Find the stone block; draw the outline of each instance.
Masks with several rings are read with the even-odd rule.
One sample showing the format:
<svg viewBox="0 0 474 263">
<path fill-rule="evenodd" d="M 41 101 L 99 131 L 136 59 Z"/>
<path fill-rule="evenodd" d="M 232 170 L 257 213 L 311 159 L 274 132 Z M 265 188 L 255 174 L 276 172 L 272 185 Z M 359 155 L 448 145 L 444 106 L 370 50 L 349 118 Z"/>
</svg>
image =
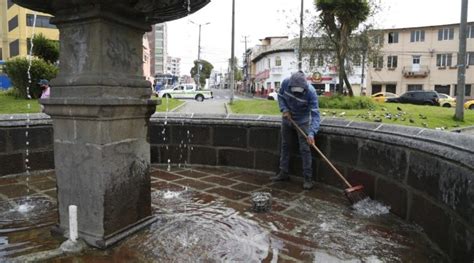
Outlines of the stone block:
<svg viewBox="0 0 474 263">
<path fill-rule="evenodd" d="M 38 126 L 40 127 L 31 127 L 27 129 L 26 128 L 15 128 L 9 130 L 9 137 L 11 145 L 13 151 L 24 150 L 27 148 L 26 143 L 27 139 L 29 143 L 28 147 L 29 149 L 48 148 L 52 148 L 53 144 L 53 131 L 52 127 Z M 26 136 L 26 131 L 28 131 L 28 139 Z"/>
<path fill-rule="evenodd" d="M 190 164 L 212 165 L 214 166 L 217 165 L 217 150 L 214 148 L 208 147 L 194 146 L 192 151 L 191 149 L 190 154 Z"/>
<path fill-rule="evenodd" d="M 421 226 L 424 230 L 430 239 L 436 243 L 444 252 L 449 253 L 450 243 L 449 235 L 450 229 L 451 221 L 447 212 L 442 208 L 434 204 L 430 201 L 418 194 L 413 194 L 411 202 L 410 211 L 409 221 L 417 224 Z"/>
<path fill-rule="evenodd" d="M 360 150 L 360 161 L 358 165 L 361 169 L 373 171 L 385 176 L 391 178 L 400 182 L 404 182 L 406 173 L 407 163 L 408 163 L 406 150 L 405 149 L 387 144 L 378 143 L 370 141 L 363 141 Z"/>
<path fill-rule="evenodd" d="M 164 126 L 162 125 L 150 125 L 149 130 L 149 135 L 148 133 L 150 143 L 153 144 L 169 144 L 171 140 L 171 126 L 169 125 Z"/>
<path fill-rule="evenodd" d="M 164 163 L 167 164 L 169 159 L 171 164 L 180 164 L 189 163 L 188 154 L 188 149 L 174 145 L 165 146 L 163 145 L 159 147 L 159 149 L 160 163 Z"/>
<path fill-rule="evenodd" d="M 279 171 L 279 154 L 263 151 L 256 151 L 255 154 L 255 168 L 258 170 L 262 170 L 275 172 Z"/>
<path fill-rule="evenodd" d="M 408 175 L 408 184 L 416 189 L 428 194 L 436 200 L 445 204 L 455 211 L 474 226 L 474 208 L 472 205 L 474 201 L 474 175 L 473 171 L 463 167 L 458 164 L 439 159 L 429 155 L 421 153 L 412 153 L 410 156 L 410 161 Z"/>
<path fill-rule="evenodd" d="M 159 152 L 160 147 L 158 146 L 151 145 L 150 150 L 151 159 L 151 163 L 156 164 L 160 163 L 160 150 Z"/>
<path fill-rule="evenodd" d="M 363 185 L 364 187 L 364 192 L 369 196 L 374 199 L 375 191 L 375 183 L 376 177 L 368 173 L 357 170 L 351 169 L 348 172 L 347 180 L 353 185 Z"/>
<path fill-rule="evenodd" d="M 320 160 L 316 161 L 318 162 L 317 166 L 318 168 L 316 176 L 316 180 L 323 183 L 334 186 L 338 188 L 343 189 L 347 188 L 347 187 L 341 180 L 334 171 L 325 161 Z M 341 174 L 345 175 L 344 171 L 344 167 L 343 167 L 339 165 L 333 164 L 336 168 Z"/>
<path fill-rule="evenodd" d="M 335 161 L 345 163 L 355 167 L 357 163 L 359 151 L 358 146 L 358 140 L 353 138 L 345 137 L 336 137 L 332 136 L 329 141 L 330 145 L 330 154 L 324 153 L 331 161 Z"/>
<path fill-rule="evenodd" d="M 255 153 L 252 151 L 247 150 L 227 149 L 219 149 L 218 152 L 218 165 L 227 166 L 239 167 L 244 168 L 254 168 L 254 157 Z"/>
<path fill-rule="evenodd" d="M 251 128 L 249 131 L 249 147 L 260 150 L 277 151 L 279 150 L 280 136 L 280 130 L 273 128 Z"/>
<path fill-rule="evenodd" d="M 396 184 L 381 178 L 380 177 L 377 181 L 375 196 L 376 199 L 391 207 L 390 209 L 391 213 L 395 214 L 404 219 L 406 218 L 407 214 L 407 194 L 408 196 L 407 190 Z"/>
<path fill-rule="evenodd" d="M 225 146 L 232 147 L 247 148 L 247 129 L 239 127 L 215 127 L 213 131 L 213 146 Z"/>
<path fill-rule="evenodd" d="M 451 258 L 452 262 L 474 262 L 474 232 L 471 224 L 471 227 L 469 227 L 459 221 L 454 221 L 454 230 L 452 233 L 452 239 Z"/>
<path fill-rule="evenodd" d="M 5 129 L 0 129 L 0 153 L 3 153 L 7 151 L 7 133 Z"/>
<path fill-rule="evenodd" d="M 0 163 L 1 161 L 0 170 L 0 176 L 12 174 L 21 173 L 25 171 L 24 164 L 24 158 L 22 153 L 17 153 L 15 154 L 4 154 L 0 155 Z"/>
<path fill-rule="evenodd" d="M 208 126 L 172 126 L 172 133 L 171 131 L 172 136 L 171 143 L 178 145 L 182 143 L 189 145 L 202 145 L 206 146 L 211 145 L 211 128 Z"/>
<path fill-rule="evenodd" d="M 54 168 L 54 152 L 52 151 L 44 151 L 40 152 L 33 152 L 29 154 L 30 167 L 32 171 L 37 170 L 55 169 Z"/>
</svg>

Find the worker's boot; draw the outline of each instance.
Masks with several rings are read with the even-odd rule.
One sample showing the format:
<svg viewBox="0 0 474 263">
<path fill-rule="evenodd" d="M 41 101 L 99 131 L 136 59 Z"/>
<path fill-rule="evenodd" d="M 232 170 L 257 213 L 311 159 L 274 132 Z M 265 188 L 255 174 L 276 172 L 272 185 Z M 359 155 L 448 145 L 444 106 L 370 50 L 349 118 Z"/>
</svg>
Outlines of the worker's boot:
<svg viewBox="0 0 474 263">
<path fill-rule="evenodd" d="M 304 179 L 303 188 L 305 190 L 309 190 L 313 188 L 314 186 L 314 184 L 311 178 L 306 178 Z"/>
<path fill-rule="evenodd" d="M 281 171 L 275 176 L 270 177 L 270 180 L 274 182 L 281 181 L 286 181 L 290 179 L 288 174 L 284 172 L 281 172 Z"/>
</svg>

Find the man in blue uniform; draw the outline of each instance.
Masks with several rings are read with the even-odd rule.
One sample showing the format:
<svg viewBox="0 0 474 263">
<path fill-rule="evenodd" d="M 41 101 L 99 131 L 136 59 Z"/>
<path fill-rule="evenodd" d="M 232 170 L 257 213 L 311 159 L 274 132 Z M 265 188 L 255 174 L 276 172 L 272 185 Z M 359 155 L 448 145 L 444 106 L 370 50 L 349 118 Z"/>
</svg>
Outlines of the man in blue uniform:
<svg viewBox="0 0 474 263">
<path fill-rule="evenodd" d="M 303 173 L 304 181 L 303 188 L 307 190 L 313 188 L 314 184 L 312 178 L 312 159 L 310 145 L 315 143 L 314 138 L 319 129 L 320 123 L 320 116 L 318 102 L 318 98 L 315 89 L 307 82 L 304 72 L 298 71 L 283 81 L 278 94 L 278 99 L 280 110 L 282 113 L 281 138 L 280 172 L 276 176 L 272 177 L 272 181 L 282 181 L 289 180 L 288 170 L 289 168 L 289 144 L 292 134 L 297 133 L 301 158 L 303 165 Z M 298 133 L 296 129 L 289 120 L 290 118 L 294 120 L 302 130 L 306 132 L 308 138 L 306 139 L 302 134 Z"/>
</svg>

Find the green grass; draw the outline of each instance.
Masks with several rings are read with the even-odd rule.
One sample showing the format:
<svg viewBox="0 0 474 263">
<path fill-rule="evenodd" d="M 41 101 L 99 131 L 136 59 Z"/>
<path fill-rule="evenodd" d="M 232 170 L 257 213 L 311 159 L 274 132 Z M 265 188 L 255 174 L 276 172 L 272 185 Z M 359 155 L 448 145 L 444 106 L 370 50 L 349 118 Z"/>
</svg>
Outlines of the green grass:
<svg viewBox="0 0 474 263">
<path fill-rule="evenodd" d="M 447 108 L 432 106 L 421 106 L 408 104 L 388 103 L 376 103 L 375 106 L 369 109 L 356 109 L 352 110 L 346 109 L 337 109 L 321 108 L 320 111 L 323 117 L 345 118 L 346 119 L 364 122 L 374 122 L 379 119 L 383 123 L 403 125 L 419 127 L 452 129 L 456 127 L 470 126 L 474 125 L 474 110 L 465 110 L 464 118 L 464 122 L 458 122 L 453 119 L 455 112 L 455 108 Z M 277 101 L 263 100 L 241 100 L 235 102 L 231 107 L 232 112 L 238 114 L 251 114 L 280 115 Z M 394 116 L 398 113 L 397 106 L 402 109 L 403 114 L 395 120 Z M 392 113 L 392 119 L 384 118 L 387 113 Z M 414 122 L 410 123 L 410 118 Z M 421 118 L 426 116 L 426 119 Z"/>
<path fill-rule="evenodd" d="M 174 99 L 169 98 L 171 99 L 162 98 L 161 100 L 161 104 L 157 106 L 156 111 L 157 112 L 163 112 L 170 111 L 175 108 L 184 103 L 185 102 L 180 100 Z M 155 97 L 152 99 L 156 99 Z"/>
<path fill-rule="evenodd" d="M 31 100 L 23 99 L 18 99 L 12 96 L 10 92 L 0 92 L 0 114 L 7 114 L 30 113 L 38 113 L 42 111 L 40 105 L 36 99 Z M 173 99 L 162 99 L 161 104 L 162 105 L 158 105 L 156 111 L 159 112 L 166 112 L 167 110 L 171 110 L 184 103 L 184 102 L 179 100 Z M 30 104 L 30 108 L 28 108 L 28 104 Z"/>
<path fill-rule="evenodd" d="M 37 113 L 41 112 L 40 105 L 36 99 L 29 100 L 27 99 L 18 99 L 11 95 L 7 92 L 0 92 L 0 114 L 5 114 L 28 113 Z M 27 105 L 30 104 L 30 107 Z"/>
</svg>

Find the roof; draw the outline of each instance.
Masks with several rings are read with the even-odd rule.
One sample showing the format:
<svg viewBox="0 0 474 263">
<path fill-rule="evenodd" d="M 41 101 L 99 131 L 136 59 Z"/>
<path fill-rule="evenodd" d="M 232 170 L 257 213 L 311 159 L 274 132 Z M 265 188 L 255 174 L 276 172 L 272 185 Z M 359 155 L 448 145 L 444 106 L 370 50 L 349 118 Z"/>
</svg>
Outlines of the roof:
<svg viewBox="0 0 474 263">
<path fill-rule="evenodd" d="M 431 28 L 450 27 L 454 26 L 458 26 L 461 24 L 459 23 L 450 23 L 452 24 L 448 24 L 430 25 L 422 26 L 404 27 L 396 27 L 392 28 L 376 29 L 377 30 L 385 31 L 392 30 L 409 30 L 416 29 Z M 474 25 L 474 21 L 470 21 L 472 22 L 467 22 L 468 25 Z"/>
</svg>

